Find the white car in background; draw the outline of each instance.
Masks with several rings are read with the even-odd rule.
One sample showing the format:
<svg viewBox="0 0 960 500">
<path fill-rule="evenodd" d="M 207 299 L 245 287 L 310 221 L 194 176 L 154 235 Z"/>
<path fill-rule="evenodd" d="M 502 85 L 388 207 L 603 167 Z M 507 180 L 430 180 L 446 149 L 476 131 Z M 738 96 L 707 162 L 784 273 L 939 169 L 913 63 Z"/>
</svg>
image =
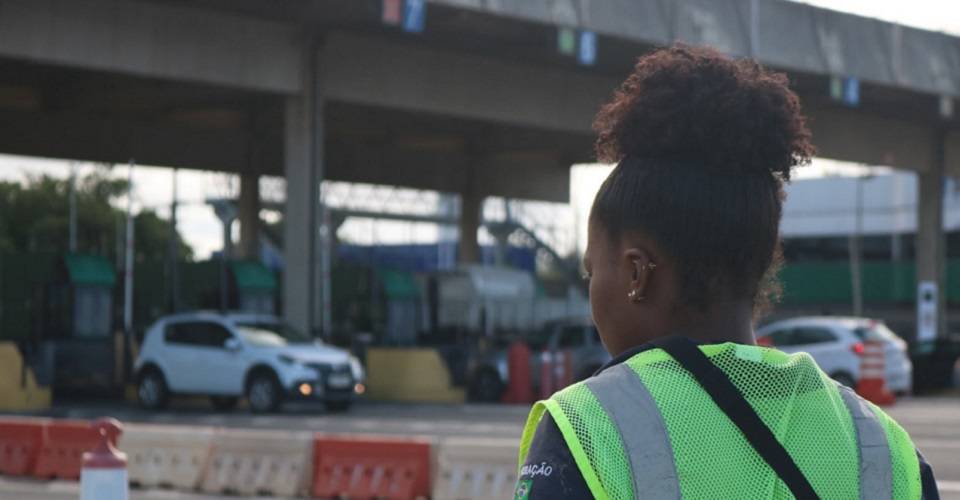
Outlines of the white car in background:
<svg viewBox="0 0 960 500">
<path fill-rule="evenodd" d="M 164 408 L 171 394 L 207 395 L 218 410 L 233 409 L 240 397 L 246 397 L 252 412 L 266 412 L 276 410 L 285 400 L 292 399 L 321 401 L 333 412 L 349 409 L 355 394 L 362 393 L 365 374 L 360 362 L 346 351 L 326 345 L 301 333 L 272 316 L 227 313 L 198 312 L 166 316 L 154 323 L 147 331 L 135 366 L 138 399 L 143 407 L 150 409 Z"/>
<path fill-rule="evenodd" d="M 866 318 L 846 317 L 798 317 L 768 324 L 757 330 L 758 344 L 773 346 L 787 353 L 808 352 L 825 372 L 840 383 L 855 388 L 860 376 L 861 356 L 864 350 L 864 342 L 875 341 L 884 344 L 886 387 L 892 392 L 902 394 L 912 392 L 912 367 L 906 343 L 880 321 Z"/>
</svg>

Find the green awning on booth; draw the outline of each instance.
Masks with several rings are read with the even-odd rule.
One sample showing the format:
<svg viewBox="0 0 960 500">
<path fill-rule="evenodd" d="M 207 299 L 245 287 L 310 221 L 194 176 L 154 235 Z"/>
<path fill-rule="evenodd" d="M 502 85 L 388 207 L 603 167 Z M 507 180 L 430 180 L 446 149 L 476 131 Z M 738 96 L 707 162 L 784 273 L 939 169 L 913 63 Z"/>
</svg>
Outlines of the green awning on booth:
<svg viewBox="0 0 960 500">
<path fill-rule="evenodd" d="M 277 288 L 277 280 L 273 273 L 260 263 L 253 261 L 239 261 L 230 263 L 234 278 L 238 289 L 242 291 L 249 290 L 265 290 L 272 291 Z"/>
<path fill-rule="evenodd" d="M 412 273 L 392 270 L 383 270 L 380 274 L 385 293 L 389 299 L 417 299 L 420 295 L 420 291 L 414 276 Z"/>
<path fill-rule="evenodd" d="M 100 256 L 80 254 L 67 254 L 64 258 L 69 278 L 71 284 L 78 285 L 95 286 L 114 287 L 116 280 L 116 275 L 109 261 L 105 258 Z"/>
</svg>

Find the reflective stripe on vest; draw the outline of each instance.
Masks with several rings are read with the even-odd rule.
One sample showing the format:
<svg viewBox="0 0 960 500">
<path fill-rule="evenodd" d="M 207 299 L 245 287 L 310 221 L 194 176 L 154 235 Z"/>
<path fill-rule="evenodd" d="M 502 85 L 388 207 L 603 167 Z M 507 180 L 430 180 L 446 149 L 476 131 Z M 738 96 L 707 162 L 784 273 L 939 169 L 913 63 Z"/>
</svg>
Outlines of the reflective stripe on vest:
<svg viewBox="0 0 960 500">
<path fill-rule="evenodd" d="M 884 427 L 869 406 L 850 388 L 837 384 L 839 392 L 852 417 L 855 426 L 859 448 L 860 464 L 860 496 L 862 500 L 869 499 L 888 500 L 892 499 L 892 472 L 891 457 Z"/>
<path fill-rule="evenodd" d="M 642 491 L 645 497 L 663 499 L 681 499 L 680 485 L 674 461 L 674 455 L 663 418 L 652 396 L 635 372 L 627 364 L 623 363 L 605 370 L 584 382 L 596 398 L 619 432 L 632 473 L 634 494 L 638 497 Z"/>
</svg>

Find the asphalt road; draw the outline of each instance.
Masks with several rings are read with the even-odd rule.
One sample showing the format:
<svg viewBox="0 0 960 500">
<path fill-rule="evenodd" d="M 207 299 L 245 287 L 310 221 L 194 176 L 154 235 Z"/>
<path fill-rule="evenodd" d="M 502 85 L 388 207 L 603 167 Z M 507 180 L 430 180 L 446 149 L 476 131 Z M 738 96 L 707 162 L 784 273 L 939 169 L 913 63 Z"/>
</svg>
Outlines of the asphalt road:
<svg viewBox="0 0 960 500">
<path fill-rule="evenodd" d="M 158 413 L 143 411 L 131 405 L 114 403 L 74 404 L 55 407 L 52 414 L 58 417 L 89 419 L 107 415 L 129 422 L 177 425 L 320 431 L 338 433 L 362 433 L 433 436 L 465 436 L 518 439 L 527 413 L 527 407 L 498 405 L 447 405 L 360 403 L 346 413 L 326 413 L 321 406 L 290 405 L 281 413 L 266 416 L 252 415 L 242 409 L 227 413 L 213 411 L 202 401 L 175 401 L 170 410 Z M 915 442 L 934 467 L 943 499 L 960 500 L 960 392 L 934 397 L 902 399 L 887 411 L 911 433 Z M 41 483 L 0 478 L 0 500 L 76 499 L 78 494 L 75 483 Z M 144 500 L 178 498 L 197 500 L 227 497 L 192 496 L 163 491 L 135 491 L 131 498 Z"/>
</svg>

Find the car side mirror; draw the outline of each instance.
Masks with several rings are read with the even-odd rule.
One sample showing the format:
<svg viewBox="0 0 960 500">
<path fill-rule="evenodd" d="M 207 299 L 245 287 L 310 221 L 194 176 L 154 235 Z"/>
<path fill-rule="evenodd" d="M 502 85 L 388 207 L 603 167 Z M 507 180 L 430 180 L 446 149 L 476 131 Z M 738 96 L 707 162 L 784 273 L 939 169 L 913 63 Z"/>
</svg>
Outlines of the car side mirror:
<svg viewBox="0 0 960 500">
<path fill-rule="evenodd" d="M 230 337 L 224 341 L 224 348 L 229 351 L 233 352 L 237 352 L 242 349 L 242 345 L 238 339 L 234 337 Z"/>
</svg>

